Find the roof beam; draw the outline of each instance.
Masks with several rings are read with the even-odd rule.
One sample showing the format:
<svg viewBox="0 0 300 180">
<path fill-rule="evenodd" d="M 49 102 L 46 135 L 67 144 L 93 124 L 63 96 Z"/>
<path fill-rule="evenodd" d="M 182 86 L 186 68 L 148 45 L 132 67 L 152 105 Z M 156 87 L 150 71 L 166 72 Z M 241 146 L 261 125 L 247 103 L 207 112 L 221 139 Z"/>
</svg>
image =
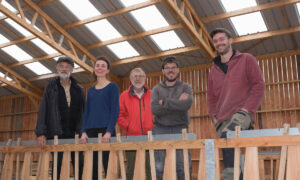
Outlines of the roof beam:
<svg viewBox="0 0 300 180">
<path fill-rule="evenodd" d="M 115 66 L 125 64 L 136 62 L 138 62 L 148 60 L 162 57 L 171 55 L 178 54 L 186 52 L 197 51 L 195 50 L 200 50 L 200 47 L 198 46 L 190 46 L 192 47 L 187 47 L 175 49 L 170 50 L 161 52 L 154 54 L 147 55 L 135 57 L 128 58 L 121 60 L 112 62 L 111 65 L 111 66 Z"/>
<path fill-rule="evenodd" d="M 86 24 L 96 21 L 111 17 L 119 15 L 132 11 L 147 7 L 153 5 L 154 5 L 160 2 L 160 0 L 153 0 L 149 1 L 141 3 L 124 8 L 122 8 L 118 10 L 102 14 L 98 16 L 96 16 L 89 18 L 74 22 L 70 24 L 64 25 L 63 28 L 66 29 L 72 28 Z"/>
<path fill-rule="evenodd" d="M 261 4 L 253 7 L 245 8 L 238 10 L 233 11 L 219 14 L 202 18 L 201 19 L 203 23 L 207 23 L 220 20 L 225 19 L 236 16 L 250 13 L 254 12 L 261 11 L 274 8 L 278 8 L 284 6 L 294 4 L 300 2 L 300 0 L 277 0 L 279 1 L 274 1 L 269 3 Z"/>
<path fill-rule="evenodd" d="M 40 100 L 41 99 L 41 95 L 39 95 L 27 89 L 26 89 L 20 85 L 20 84 L 9 81 L 7 79 L 0 77 L 0 81 L 16 89 L 21 92 L 27 94 L 25 95 L 31 96 L 35 98 Z"/>
<path fill-rule="evenodd" d="M 0 78 L 0 82 L 1 81 L 6 84 L 30 96 L 40 99 L 42 95 L 42 91 L 25 78 L 21 76 L 9 68 L 5 65 L 1 63 L 0 64 L 0 70 L 1 68 L 4 72 L 3 73 L 7 75 L 5 76 L 9 76 L 15 80 L 15 82 L 8 81 L 6 78 Z M 23 83 L 28 86 L 26 88 L 22 86 L 23 85 L 19 82 L 23 82 Z"/>
<path fill-rule="evenodd" d="M 104 46 L 111 44 L 117 43 L 119 42 L 126 41 L 134 39 L 141 38 L 147 36 L 164 32 L 172 30 L 174 30 L 178 29 L 183 28 L 181 24 L 174 24 L 176 25 L 172 25 L 165 27 L 159 28 L 152 30 L 139 33 L 133 35 L 125 36 L 118 38 L 106 41 L 93 44 L 86 46 L 87 49 L 92 49 Z"/>
<path fill-rule="evenodd" d="M 52 54 L 48 54 L 48 55 L 37 58 L 33 58 L 33 59 L 26 60 L 19 62 L 8 65 L 9 68 L 14 68 L 14 67 L 26 64 L 35 62 L 49 59 L 57 57 L 61 55 L 61 53 L 56 53 Z"/>
<path fill-rule="evenodd" d="M 77 63 L 84 68 L 89 72 L 92 72 L 92 68 L 83 62 L 76 56 L 69 51 L 62 47 L 52 39 L 51 39 L 43 33 L 40 32 L 31 25 L 29 24 L 23 19 L 18 16 L 2 5 L 0 5 L 0 9 L 2 13 L 16 22 L 36 36 L 61 53 L 71 57 Z M 47 19 L 50 19 L 48 16 L 39 9 L 37 9 L 38 7 L 31 2 L 24 0 L 24 1 L 29 3 L 30 4 L 35 7 L 38 13 L 48 17 Z M 57 24 L 51 19 L 53 23 Z M 66 31 L 65 34 L 67 35 Z"/>
<path fill-rule="evenodd" d="M 174 15 L 177 19 L 196 42 L 196 43 L 202 51 L 208 58 L 213 58 L 216 54 L 216 53 L 213 48 L 212 40 L 202 22 L 197 15 L 197 14 L 187 0 L 179 1 L 177 5 L 177 1 L 171 0 L 162 0 L 162 2 L 164 2 L 168 8 Z M 185 16 L 187 15 L 188 17 Z"/>
<path fill-rule="evenodd" d="M 87 71 L 87 72 L 92 73 L 93 69 L 90 65 L 86 64 L 86 61 L 82 61 L 78 56 L 78 52 L 84 54 L 82 55 L 88 57 L 91 61 L 95 62 L 95 57 L 84 47 L 78 42 L 61 27 L 45 13 L 35 4 L 32 1 L 28 0 L 23 0 L 29 7 L 30 8 L 42 18 L 44 26 L 48 29 L 48 36 L 47 36 L 43 33 L 40 32 L 31 25 L 29 24 L 23 19 L 16 15 L 8 9 L 2 5 L 0 5 L 0 8 L 1 12 L 19 24 L 39 38 L 52 47 L 62 54 L 63 54 L 72 58 L 76 63 Z M 63 36 L 64 36 L 70 47 L 69 50 L 68 50 L 56 43 L 52 36 L 50 29 L 50 26 Z M 113 75 L 112 76 L 113 80 L 117 82 L 119 82 L 119 78 L 117 76 Z"/>
<path fill-rule="evenodd" d="M 292 27 L 287 29 L 279 30 L 270 31 L 262 32 L 254 34 L 247 35 L 234 38 L 233 41 L 233 43 L 239 43 L 254 40 L 266 38 L 276 36 L 288 34 L 295 33 L 300 31 L 300 26 L 295 26 L 297 27 Z"/>
<path fill-rule="evenodd" d="M 280 10 L 284 20 L 284 22 L 286 26 L 286 28 L 290 28 L 291 27 L 285 12 L 284 11 L 283 7 L 280 7 Z M 297 44 L 295 38 L 291 35 L 293 34 L 289 34 L 293 47 L 295 50 L 297 48 Z"/>
<path fill-rule="evenodd" d="M 258 59 L 264 59 L 274 57 L 288 56 L 295 55 L 299 55 L 300 53 L 300 49 L 295 49 L 297 50 L 292 50 L 279 52 L 266 54 L 265 54 L 254 56 Z"/>
<path fill-rule="evenodd" d="M 136 62 L 140 62 L 152 59 L 154 59 L 171 55 L 179 54 L 181 53 L 195 51 L 201 49 L 197 46 L 190 46 L 192 47 L 187 47 L 170 50 L 161 52 L 154 54 L 147 55 L 130 58 L 125 59 L 117 61 L 112 62 L 111 65 L 111 66 L 115 66 L 125 64 Z M 55 77 L 58 75 L 55 73 L 52 74 L 44 75 L 29 79 L 30 82 L 33 81 L 41 80 Z M 73 73 L 81 73 L 85 71 L 81 68 L 80 68 L 73 70 Z"/>
<path fill-rule="evenodd" d="M 277 36 L 282 35 L 293 33 L 300 31 L 300 26 L 295 27 L 287 29 L 271 31 L 254 34 L 238 37 L 234 38 L 233 41 L 234 44 L 240 43 L 252 40 L 259 39 L 265 39 L 269 38 L 273 36 Z M 13 67 L 27 63 L 43 60 L 55 57 L 56 56 L 60 56 L 57 54 L 51 54 L 53 55 L 49 55 L 42 57 L 30 60 L 27 60 L 23 62 L 19 62 L 14 64 L 9 65 L 8 67 Z M 132 62 L 136 62 L 139 60 L 143 61 L 144 59 L 145 61 L 145 56 L 139 56 L 138 57 L 128 58 L 123 60 L 115 61 L 112 62 L 116 62 L 115 65 L 120 64 L 130 63 L 129 59 L 133 59 Z M 187 51 L 184 51 L 184 48 L 179 48 L 180 53 L 190 52 L 190 48 L 186 48 Z M 163 57 L 161 56 L 155 56 L 158 54 L 153 54 L 155 55 L 151 58 Z M 97 45 L 92 45 L 88 46 L 89 49 Z M 151 32 L 145 32 L 143 33 L 147 33 L 151 34 Z M 106 41 L 102 43 L 108 43 L 108 41 Z M 141 35 L 142 33 L 141 34 L 137 34 L 137 36 Z M 168 55 L 172 55 L 170 54 L 166 53 Z M 245 51 L 249 51 L 248 49 Z M 252 46 L 251 49 L 253 48 Z"/>
</svg>

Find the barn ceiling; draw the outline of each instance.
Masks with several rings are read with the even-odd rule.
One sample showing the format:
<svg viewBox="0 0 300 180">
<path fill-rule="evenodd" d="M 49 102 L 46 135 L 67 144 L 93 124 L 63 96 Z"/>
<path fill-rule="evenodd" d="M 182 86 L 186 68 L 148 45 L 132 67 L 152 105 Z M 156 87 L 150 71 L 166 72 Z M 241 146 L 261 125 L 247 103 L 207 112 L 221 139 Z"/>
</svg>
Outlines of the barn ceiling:
<svg viewBox="0 0 300 180">
<path fill-rule="evenodd" d="M 74 71 L 74 76 L 80 83 L 87 84 L 92 81 L 91 74 L 93 70 L 92 65 L 96 56 L 106 56 L 112 64 L 111 73 L 112 80 L 118 82 L 121 77 L 126 77 L 133 67 L 142 67 L 147 73 L 160 71 L 160 61 L 167 56 L 176 56 L 179 61 L 181 67 L 192 66 L 207 63 L 216 55 L 208 32 L 218 27 L 223 27 L 232 31 L 234 36 L 233 43 L 234 48 L 242 52 L 248 52 L 257 56 L 277 52 L 292 51 L 299 53 L 300 44 L 299 7 L 300 0 L 256 0 L 254 5 L 245 8 L 227 11 L 227 9 L 243 1 L 232 0 L 232 6 L 224 4 L 219 0 L 151 0 L 147 1 L 137 0 L 124 1 L 118 0 L 79 0 L 90 4 L 90 8 L 78 8 L 80 13 L 88 12 L 80 18 L 73 11 L 71 7 L 59 0 L 0 0 L 0 87 L 0 96 L 4 96 L 23 93 L 35 98 L 40 98 L 42 94 L 42 89 L 47 85 L 48 79 L 57 76 L 55 72 L 55 59 L 63 54 L 72 57 L 78 66 Z M 259 20 L 249 27 L 254 27 L 254 32 L 250 34 L 239 35 L 240 32 L 235 23 L 236 18 L 253 13 L 260 13 L 266 29 L 257 33 Z M 154 10 L 161 14 L 167 25 L 147 27 L 156 23 Z M 142 17 L 145 9 L 150 9 L 153 13 L 146 18 Z M 39 76 L 34 70 L 46 69 Z M 104 23 L 110 24 L 111 28 L 105 36 L 107 28 Z M 16 47 L 22 50 L 22 53 L 11 48 Z M 32 64 L 40 66 L 33 66 L 33 70 L 29 69 Z M 145 21 L 146 25 L 139 21 Z M 101 24 L 98 28 L 95 24 Z M 72 0 L 72 3 L 79 2 Z M 178 38 L 180 42 L 175 41 Z"/>
</svg>

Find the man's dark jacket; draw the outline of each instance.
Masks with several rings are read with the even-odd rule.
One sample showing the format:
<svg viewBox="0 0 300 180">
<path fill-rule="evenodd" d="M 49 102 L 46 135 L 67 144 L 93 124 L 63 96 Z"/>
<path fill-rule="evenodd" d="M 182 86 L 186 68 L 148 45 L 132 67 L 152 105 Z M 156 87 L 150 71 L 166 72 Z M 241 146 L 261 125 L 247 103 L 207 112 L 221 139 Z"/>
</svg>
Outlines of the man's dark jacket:
<svg viewBox="0 0 300 180">
<path fill-rule="evenodd" d="M 45 90 L 40 105 L 38 119 L 35 132 L 37 137 L 44 135 L 48 138 L 52 138 L 56 135 L 63 135 L 63 125 L 61 120 L 61 116 L 59 108 L 60 97 L 59 96 L 59 88 L 62 88 L 60 84 L 60 78 L 55 78 L 50 81 Z M 71 106 L 70 104 L 71 114 L 71 120 L 75 129 L 74 136 L 76 132 L 79 134 L 80 132 L 82 121 L 83 116 L 85 99 L 83 87 L 78 84 L 72 77 L 70 77 L 71 83 L 70 91 L 71 97 Z M 77 102 L 76 105 L 72 104 L 72 101 Z"/>
</svg>

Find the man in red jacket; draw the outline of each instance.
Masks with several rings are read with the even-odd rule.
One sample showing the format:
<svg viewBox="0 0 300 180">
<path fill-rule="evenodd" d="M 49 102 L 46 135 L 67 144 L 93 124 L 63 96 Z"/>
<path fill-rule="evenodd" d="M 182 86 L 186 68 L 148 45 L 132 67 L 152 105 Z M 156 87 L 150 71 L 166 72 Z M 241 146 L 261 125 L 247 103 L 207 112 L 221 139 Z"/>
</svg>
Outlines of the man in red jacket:
<svg viewBox="0 0 300 180">
<path fill-rule="evenodd" d="M 121 129 L 122 129 L 125 136 L 134 136 L 147 135 L 148 131 L 151 131 L 153 127 L 153 116 L 151 110 L 150 104 L 151 96 L 151 90 L 147 88 L 144 84 L 145 84 L 146 76 L 145 72 L 140 68 L 134 68 L 130 74 L 130 78 L 132 85 L 120 95 L 120 108 L 119 117 L 117 122 Z M 135 158 L 136 152 L 134 151 L 126 151 L 127 165 L 127 170 L 126 175 L 128 180 L 132 180 L 134 171 L 135 162 Z M 146 159 L 146 172 L 147 180 L 151 180 L 150 166 L 149 162 L 149 155 L 147 152 Z"/>
<path fill-rule="evenodd" d="M 232 49 L 232 38 L 231 34 L 227 29 L 219 28 L 211 32 L 211 36 L 213 40 L 214 46 L 219 55 L 213 59 L 214 63 L 209 73 L 208 88 L 208 96 L 209 114 L 216 128 L 219 138 L 226 138 L 227 131 L 234 131 L 236 126 L 240 126 L 242 130 L 250 129 L 255 120 L 256 112 L 260 105 L 264 94 L 265 86 L 262 73 L 254 56 L 247 53 L 240 53 L 239 51 Z M 230 148 L 230 149 L 227 148 L 222 150 L 225 169 L 224 169 L 223 174 L 224 180 L 233 180 L 234 149 Z M 243 179 L 241 175 L 239 179 Z"/>
</svg>

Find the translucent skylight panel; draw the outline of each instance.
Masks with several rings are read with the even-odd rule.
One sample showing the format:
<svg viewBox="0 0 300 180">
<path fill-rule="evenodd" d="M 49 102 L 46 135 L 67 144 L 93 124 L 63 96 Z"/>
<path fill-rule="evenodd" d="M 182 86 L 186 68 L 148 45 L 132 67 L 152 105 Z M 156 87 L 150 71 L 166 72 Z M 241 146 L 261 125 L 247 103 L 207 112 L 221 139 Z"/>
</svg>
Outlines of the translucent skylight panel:
<svg viewBox="0 0 300 180">
<path fill-rule="evenodd" d="M 80 20 L 88 18 L 102 14 L 93 6 L 95 5 L 91 4 L 88 0 L 60 0 L 60 2 L 64 4 L 76 17 Z"/>
<path fill-rule="evenodd" d="M 133 11 L 131 13 L 143 28 L 146 31 L 152 30 L 158 28 L 169 26 L 168 22 L 165 19 L 156 7 L 155 5 Z"/>
<path fill-rule="evenodd" d="M 2 50 L 12 57 L 18 61 L 22 61 L 34 58 L 31 56 L 23 50 L 16 45 L 12 45 L 7 47 L 2 48 Z"/>
<path fill-rule="evenodd" d="M 15 13 L 18 11 L 12 6 L 8 3 L 7 2 L 6 0 L 3 0 L 1 4 L 11 11 Z"/>
<path fill-rule="evenodd" d="M 58 52 L 53 48 L 47 44 L 43 41 L 37 38 L 30 41 L 32 42 L 37 46 L 43 51 L 48 54 L 53 54 Z"/>
<path fill-rule="evenodd" d="M 152 41 L 156 42 L 160 49 L 163 51 L 167 50 L 172 49 L 183 47 L 184 47 L 184 45 L 177 35 L 174 31 L 167 31 L 169 32 L 165 32 L 149 36 L 154 40 Z"/>
<path fill-rule="evenodd" d="M 267 28 L 263 19 L 260 12 L 254 12 L 256 13 L 247 14 L 230 18 L 239 36 L 250 34 L 267 31 Z"/>
<path fill-rule="evenodd" d="M 121 1 L 125 7 L 126 7 L 137 4 L 148 1 L 149 0 L 121 0 Z"/>
<path fill-rule="evenodd" d="M 222 3 L 224 8 L 225 8 L 226 12 L 232 11 L 245 8 L 255 6 L 257 5 L 256 0 L 243 0 L 241 4 L 241 2 L 237 2 L 237 0 L 221 0 Z"/>
<path fill-rule="evenodd" d="M 8 39 L 1 34 L 0 35 L 0 44 L 6 43 L 11 41 L 8 40 Z"/>
<path fill-rule="evenodd" d="M 18 31 L 24 36 L 28 36 L 32 35 L 31 33 L 18 24 L 9 18 L 5 19 L 5 21 Z"/>
<path fill-rule="evenodd" d="M 105 41 L 110 40 L 116 38 L 122 37 L 120 33 L 105 19 L 97 21 L 87 24 L 86 23 L 86 27 L 88 27 L 91 32 L 98 37 L 101 41 Z"/>
<path fill-rule="evenodd" d="M 297 3 L 296 5 L 298 13 L 298 20 L 300 24 L 300 3 Z"/>
<path fill-rule="evenodd" d="M 123 42 L 112 44 L 107 46 L 112 52 L 116 54 L 119 59 L 122 59 L 130 57 L 139 56 L 139 53 L 126 41 L 124 42 Z"/>
<path fill-rule="evenodd" d="M 254 12 L 256 13 L 251 13 L 239 16 L 237 16 L 230 18 L 231 21 L 235 29 L 239 36 L 250 34 L 267 31 L 267 28 L 265 23 L 260 12 Z M 228 12 L 245 8 L 257 6 L 256 0 L 245 0 L 241 3 L 237 3 L 237 1 L 235 0 L 220 0 L 226 12 Z"/>
<path fill-rule="evenodd" d="M 12 79 L 11 78 L 7 76 L 5 77 L 5 74 L 1 72 L 0 73 L 0 77 L 5 78 L 8 80 L 8 81 L 12 81 Z"/>
<path fill-rule="evenodd" d="M 48 74 L 52 72 L 46 67 L 39 62 L 32 62 L 34 63 L 25 64 L 25 66 L 38 75 Z"/>
</svg>

